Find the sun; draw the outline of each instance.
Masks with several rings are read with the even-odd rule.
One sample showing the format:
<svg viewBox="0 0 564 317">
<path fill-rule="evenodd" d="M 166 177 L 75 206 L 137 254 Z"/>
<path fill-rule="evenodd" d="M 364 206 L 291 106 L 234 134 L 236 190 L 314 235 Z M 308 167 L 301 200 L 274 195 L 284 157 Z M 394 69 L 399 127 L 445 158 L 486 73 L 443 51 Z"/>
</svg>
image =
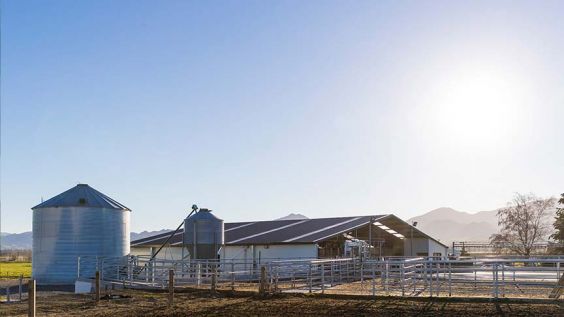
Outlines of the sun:
<svg viewBox="0 0 564 317">
<path fill-rule="evenodd" d="M 434 127 L 441 136 L 464 145 L 490 145 L 510 139 L 513 132 L 517 129 L 522 115 L 523 91 L 520 84 L 506 74 L 488 69 L 473 68 L 460 71 L 444 78 L 433 88 L 433 97 L 431 101 L 431 116 Z"/>
</svg>

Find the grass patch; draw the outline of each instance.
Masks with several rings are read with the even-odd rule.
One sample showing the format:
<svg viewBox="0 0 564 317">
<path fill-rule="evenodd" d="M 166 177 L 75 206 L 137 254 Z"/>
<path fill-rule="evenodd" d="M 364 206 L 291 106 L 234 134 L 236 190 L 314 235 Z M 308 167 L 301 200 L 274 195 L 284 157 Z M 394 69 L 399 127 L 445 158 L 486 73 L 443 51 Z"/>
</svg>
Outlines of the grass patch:
<svg viewBox="0 0 564 317">
<path fill-rule="evenodd" d="M 32 267 L 31 262 L 0 262 L 0 278 L 18 278 L 22 273 L 24 278 L 30 278 L 31 276 Z"/>
</svg>

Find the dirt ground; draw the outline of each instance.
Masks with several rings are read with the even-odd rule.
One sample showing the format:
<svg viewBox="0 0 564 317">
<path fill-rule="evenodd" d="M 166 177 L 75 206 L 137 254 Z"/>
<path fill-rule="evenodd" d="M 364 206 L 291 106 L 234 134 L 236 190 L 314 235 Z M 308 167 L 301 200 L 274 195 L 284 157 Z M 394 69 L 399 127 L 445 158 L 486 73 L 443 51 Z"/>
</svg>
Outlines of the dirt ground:
<svg viewBox="0 0 564 317">
<path fill-rule="evenodd" d="M 175 294 L 175 303 L 173 307 L 168 307 L 166 293 L 128 290 L 119 292 L 132 298 L 103 300 L 96 304 L 91 295 L 77 295 L 68 293 L 46 292 L 39 292 L 37 299 L 37 316 L 195 316 L 364 316 L 545 316 L 564 316 L 564 302 L 507 302 L 509 301 L 493 302 L 485 300 L 410 299 L 394 297 L 366 298 L 324 295 L 286 294 L 263 298 L 256 295 L 241 293 L 230 294 L 225 292 L 212 296 L 206 291 L 179 293 Z M 27 301 L 20 303 L 0 304 L 0 316 L 27 316 Z"/>
</svg>

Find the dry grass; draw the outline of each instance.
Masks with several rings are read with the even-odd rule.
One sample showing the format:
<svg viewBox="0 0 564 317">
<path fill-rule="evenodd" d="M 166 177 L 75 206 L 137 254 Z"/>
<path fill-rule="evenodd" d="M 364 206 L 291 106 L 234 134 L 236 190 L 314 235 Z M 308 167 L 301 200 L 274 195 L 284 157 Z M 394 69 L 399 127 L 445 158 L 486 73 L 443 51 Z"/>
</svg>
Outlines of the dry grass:
<svg viewBox="0 0 564 317">
<path fill-rule="evenodd" d="M 518 316 L 564 316 L 563 302 L 493 302 L 482 300 L 454 301 L 434 299 L 411 299 L 392 297 L 367 298 L 292 294 L 279 295 L 266 298 L 261 298 L 255 295 L 240 293 L 230 294 L 225 291 L 212 297 L 208 291 L 177 293 L 174 307 L 167 307 L 167 293 L 125 290 L 120 293 L 132 298 L 116 300 L 104 300 L 96 304 L 90 295 L 80 295 L 56 293 L 40 293 L 37 299 L 38 311 L 39 316 L 139 316 L 280 316 L 393 316 L 501 316 L 505 315 Z M 0 316 L 26 316 L 27 302 L 13 304 L 1 304 L 0 309 Z"/>
</svg>

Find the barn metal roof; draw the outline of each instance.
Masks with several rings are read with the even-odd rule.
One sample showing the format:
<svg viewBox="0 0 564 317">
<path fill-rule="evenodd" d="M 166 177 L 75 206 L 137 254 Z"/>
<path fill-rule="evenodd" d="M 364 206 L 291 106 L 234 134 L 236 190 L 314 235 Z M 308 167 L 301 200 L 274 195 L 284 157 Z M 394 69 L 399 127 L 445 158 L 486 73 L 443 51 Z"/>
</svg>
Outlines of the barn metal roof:
<svg viewBox="0 0 564 317">
<path fill-rule="evenodd" d="M 130 209 L 113 199 L 98 191 L 86 184 L 78 184 L 78 185 L 33 207 L 32 209 L 36 209 L 52 207 L 87 207 L 104 208 L 130 211 Z"/>
<path fill-rule="evenodd" d="M 371 216 L 363 216 L 328 218 L 265 221 L 225 223 L 225 244 L 234 245 L 267 244 L 316 243 L 364 226 L 370 223 L 371 219 L 374 225 L 399 238 L 413 233 L 415 237 L 423 237 L 438 241 L 421 232 L 394 215 L 373 215 Z M 172 233 L 168 232 L 137 240 L 131 242 L 131 247 L 161 246 Z M 169 242 L 173 246 L 181 246 L 183 230 L 181 229 L 173 236 Z"/>
</svg>

